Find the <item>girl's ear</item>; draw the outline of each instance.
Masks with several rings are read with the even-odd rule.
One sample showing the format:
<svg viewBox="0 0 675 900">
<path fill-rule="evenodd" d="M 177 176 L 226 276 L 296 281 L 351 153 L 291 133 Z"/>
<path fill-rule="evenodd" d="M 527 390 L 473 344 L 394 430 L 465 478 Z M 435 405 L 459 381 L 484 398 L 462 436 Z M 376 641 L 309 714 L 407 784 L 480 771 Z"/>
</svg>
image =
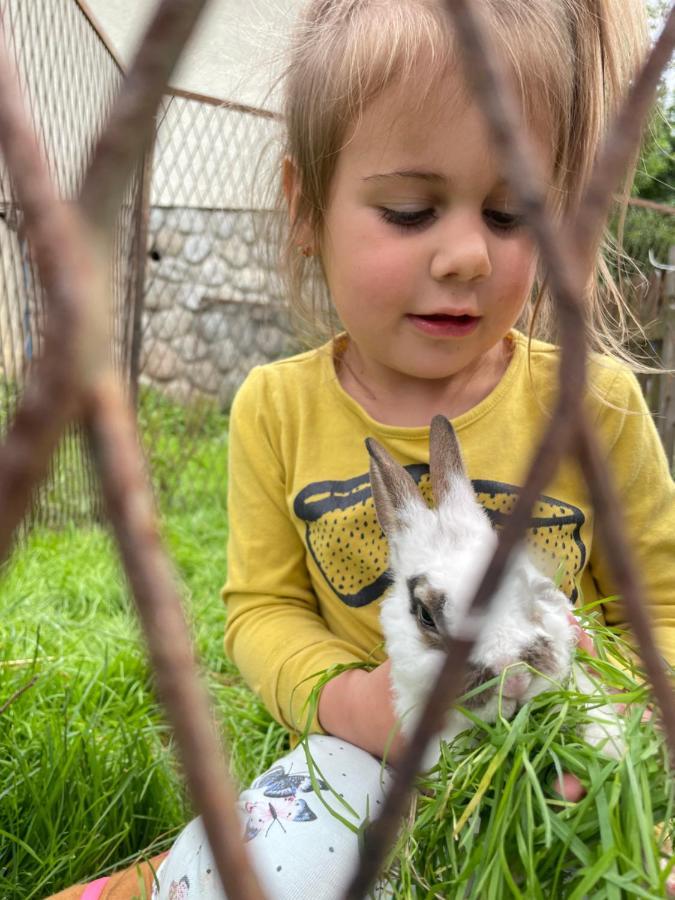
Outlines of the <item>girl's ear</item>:
<svg viewBox="0 0 675 900">
<path fill-rule="evenodd" d="M 284 195 L 288 206 L 290 219 L 293 223 L 297 214 L 297 210 L 300 193 L 299 179 L 296 167 L 290 157 L 286 156 L 283 160 L 282 165 L 282 184 Z"/>
<path fill-rule="evenodd" d="M 370 457 L 370 484 L 378 520 L 387 538 L 391 540 L 401 529 L 409 524 L 416 508 L 426 508 L 426 504 L 413 478 L 403 467 L 393 460 L 380 444 L 371 438 L 367 438 L 365 443 Z"/>
<path fill-rule="evenodd" d="M 308 222 L 302 222 L 298 221 L 302 191 L 300 178 L 296 165 L 290 157 L 285 156 L 282 163 L 282 186 L 288 209 L 291 227 L 296 230 L 296 239 L 298 243 L 298 249 L 302 251 L 304 255 L 312 255 L 314 250 L 313 243 L 313 236 Z"/>
</svg>

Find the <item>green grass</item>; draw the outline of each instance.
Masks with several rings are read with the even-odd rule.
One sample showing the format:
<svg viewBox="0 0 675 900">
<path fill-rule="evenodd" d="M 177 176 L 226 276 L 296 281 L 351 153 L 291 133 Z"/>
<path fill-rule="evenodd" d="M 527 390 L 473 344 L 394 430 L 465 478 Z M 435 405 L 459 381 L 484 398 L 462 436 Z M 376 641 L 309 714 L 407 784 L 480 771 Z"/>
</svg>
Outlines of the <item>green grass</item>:
<svg viewBox="0 0 675 900">
<path fill-rule="evenodd" d="M 525 705 L 511 721 L 500 719 L 494 724 L 481 723 L 445 747 L 437 768 L 421 779 L 421 789 L 392 859 L 390 872 L 397 885 L 397 896 L 410 898 L 445 897 L 487 900 L 507 898 L 620 900 L 628 897 L 663 898 L 667 873 L 659 864 L 674 826 L 673 783 L 666 775 L 666 752 L 654 721 L 641 722 L 649 698 L 640 676 L 629 670 L 627 647 L 605 627 L 594 623 L 595 637 L 602 659 L 592 662 L 603 675 L 594 704 L 601 705 L 609 700 L 608 688 L 615 692 L 610 699 L 631 704 L 624 720 L 626 753 L 617 761 L 604 756 L 583 741 L 583 726 L 588 720 L 588 697 L 569 687 L 546 692 Z M 553 789 L 553 782 L 562 771 L 576 775 L 588 792 L 578 803 L 564 802 Z M 654 826 L 662 823 L 667 827 L 656 833 Z"/>
<path fill-rule="evenodd" d="M 420 776 L 416 792 L 383 873 L 396 900 L 505 900 L 510 897 L 525 900 L 622 900 L 629 897 L 655 899 L 665 897 L 665 882 L 675 863 L 669 848 L 675 833 L 675 797 L 673 782 L 667 775 L 667 752 L 655 717 L 643 721 L 650 699 L 644 676 L 623 637 L 602 624 L 593 609 L 579 612 L 584 626 L 593 633 L 598 657 L 578 656 L 581 663 L 592 666 L 596 691 L 591 695 L 576 690 L 573 680 L 564 686 L 555 685 L 523 706 L 512 720 L 500 718 L 494 723 L 481 722 L 471 710 L 463 710 L 476 725 L 443 747 L 437 766 Z M 619 759 L 610 758 L 584 742 L 584 728 L 591 720 L 588 707 L 605 707 L 612 702 L 629 705 L 624 716 L 623 751 Z M 587 792 L 579 802 L 563 801 L 553 784 L 563 773 L 576 776 Z M 322 684 L 351 666 L 333 666 L 312 691 L 310 705 L 314 710 Z M 496 678 L 471 693 L 479 693 L 500 680 Z"/>
<path fill-rule="evenodd" d="M 169 732 L 156 702 L 141 636 L 112 543 L 105 529 L 36 530 L 0 576 L 0 898 L 41 898 L 79 880 L 89 879 L 166 848 L 191 814 L 179 776 Z M 601 628 L 598 637 L 607 651 L 600 663 L 605 680 L 635 702 L 628 738 L 632 752 L 622 764 L 604 760 L 582 742 L 577 729 L 584 716 L 584 699 L 568 690 L 535 698 L 512 722 L 501 721 L 461 736 L 445 753 L 437 771 L 425 777 L 408 824 L 403 828 L 391 868 L 399 898 L 609 898 L 663 896 L 658 843 L 652 823 L 672 819 L 670 784 L 666 783 L 664 750 L 655 728 L 638 723 L 647 695 L 612 663 L 612 652 L 624 650 Z M 233 775 L 246 784 L 283 753 L 287 739 L 225 658 L 222 644 L 225 612 L 218 592 L 225 578 L 227 417 L 208 406 L 187 411 L 152 394 L 142 395 L 141 414 L 166 541 L 175 564 L 203 671 L 229 751 Z M 555 798 L 549 784 L 559 769 L 576 772 L 589 789 L 586 799 L 573 806 Z"/>
<path fill-rule="evenodd" d="M 167 727 L 153 695 L 152 682 L 134 612 L 111 540 L 103 528 L 35 531 L 5 569 L 0 582 L 0 706 L 10 703 L 0 714 L 0 898 L 41 898 L 66 886 L 119 867 L 143 851 L 152 854 L 166 847 L 191 814 L 180 780 Z M 183 586 L 183 595 L 202 666 L 230 751 L 233 774 L 243 782 L 249 781 L 281 754 L 286 739 L 225 658 L 223 649 L 224 609 L 218 593 L 225 579 L 227 418 L 210 409 L 206 436 L 197 442 L 190 430 L 191 419 L 178 408 L 147 394 L 142 410 L 147 435 L 153 425 L 150 458 L 180 450 L 183 460 L 170 481 L 168 467 L 157 466 L 156 491 L 164 511 L 163 532 Z"/>
</svg>

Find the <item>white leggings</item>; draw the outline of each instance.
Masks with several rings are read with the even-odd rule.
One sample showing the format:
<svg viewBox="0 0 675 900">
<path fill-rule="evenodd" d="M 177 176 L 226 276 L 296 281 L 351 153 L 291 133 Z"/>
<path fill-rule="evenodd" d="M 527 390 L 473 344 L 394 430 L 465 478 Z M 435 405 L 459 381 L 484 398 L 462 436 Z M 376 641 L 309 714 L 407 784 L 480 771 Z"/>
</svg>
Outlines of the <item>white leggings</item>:
<svg viewBox="0 0 675 900">
<path fill-rule="evenodd" d="M 342 895 L 359 861 L 359 827 L 368 819 L 376 818 L 391 779 L 388 769 L 367 752 L 335 737 L 312 735 L 309 739 L 309 754 L 314 767 L 313 785 L 305 749 L 299 746 L 282 758 L 239 796 L 238 807 L 250 856 L 266 894 L 276 900 L 334 900 Z M 222 900 L 225 896 L 200 819 L 194 819 L 181 833 L 157 873 L 158 882 L 153 891 L 153 900 Z M 387 888 L 379 887 L 377 897 L 391 896 Z"/>
</svg>

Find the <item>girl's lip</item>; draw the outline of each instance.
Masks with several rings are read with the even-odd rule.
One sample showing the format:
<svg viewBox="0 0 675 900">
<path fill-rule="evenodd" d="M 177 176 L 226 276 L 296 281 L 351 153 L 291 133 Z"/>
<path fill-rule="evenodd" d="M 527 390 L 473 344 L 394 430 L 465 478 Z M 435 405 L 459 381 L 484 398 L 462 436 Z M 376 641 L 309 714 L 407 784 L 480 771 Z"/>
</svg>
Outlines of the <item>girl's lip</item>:
<svg viewBox="0 0 675 900">
<path fill-rule="evenodd" d="M 473 332 L 480 321 L 481 317 L 468 314 L 451 315 L 447 314 L 419 315 L 409 314 L 405 317 L 419 330 L 428 335 L 442 337 L 460 337 L 465 336 Z"/>
</svg>

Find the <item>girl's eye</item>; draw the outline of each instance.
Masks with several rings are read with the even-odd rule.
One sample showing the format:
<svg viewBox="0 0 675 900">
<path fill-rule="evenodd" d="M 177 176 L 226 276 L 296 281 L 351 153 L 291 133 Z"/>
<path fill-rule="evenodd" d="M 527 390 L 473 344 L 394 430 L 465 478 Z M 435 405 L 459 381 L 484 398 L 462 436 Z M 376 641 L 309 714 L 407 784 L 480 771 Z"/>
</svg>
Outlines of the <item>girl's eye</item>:
<svg viewBox="0 0 675 900">
<path fill-rule="evenodd" d="M 497 231 L 509 232 L 517 229 L 523 225 L 523 218 L 521 215 L 493 209 L 487 209 L 483 211 L 483 217 L 489 227 Z"/>
<path fill-rule="evenodd" d="M 436 211 L 432 208 L 428 208 L 420 210 L 397 210 L 379 206 L 378 210 L 381 217 L 385 222 L 406 230 L 414 230 L 422 228 L 431 223 L 436 217 Z"/>
<path fill-rule="evenodd" d="M 416 616 L 419 623 L 422 627 L 436 631 L 437 629 L 436 624 L 431 614 L 423 604 L 419 603 L 418 602 L 416 610 Z"/>
</svg>

